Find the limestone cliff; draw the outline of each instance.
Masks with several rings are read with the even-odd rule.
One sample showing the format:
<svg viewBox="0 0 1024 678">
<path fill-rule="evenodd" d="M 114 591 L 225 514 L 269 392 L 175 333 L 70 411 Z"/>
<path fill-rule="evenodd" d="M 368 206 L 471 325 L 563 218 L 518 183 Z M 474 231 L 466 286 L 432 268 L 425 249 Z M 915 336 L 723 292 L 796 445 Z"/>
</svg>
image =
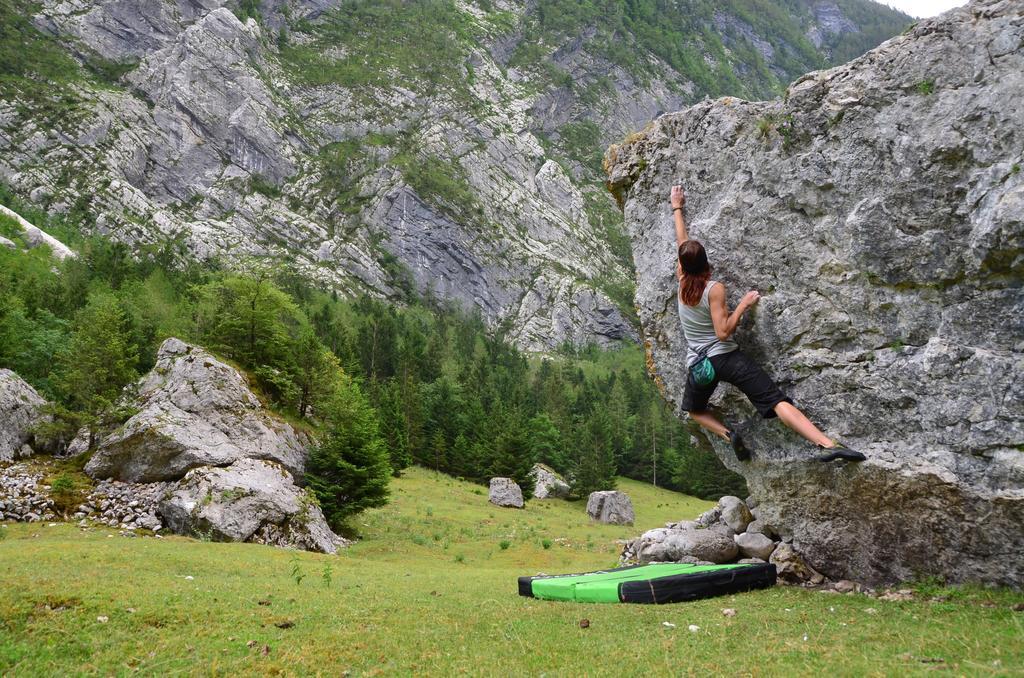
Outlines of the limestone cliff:
<svg viewBox="0 0 1024 678">
<path fill-rule="evenodd" d="M 750 463 L 738 463 L 728 446 L 712 442 L 723 462 L 744 475 L 765 519 L 826 575 L 883 584 L 924 574 L 1021 586 L 1024 580 L 1024 424 L 1024 173 L 1024 107 L 1024 2 L 978 0 L 926 22 L 846 65 L 805 75 L 791 84 L 782 100 L 753 103 L 725 97 L 660 117 L 637 135 L 606 154 L 609 187 L 623 206 L 638 276 L 637 305 L 653 371 L 669 400 L 678 403 L 685 383 L 685 346 L 674 301 L 674 238 L 668 194 L 673 182 L 685 185 L 691 236 L 705 244 L 717 278 L 726 282 L 733 305 L 747 288 L 760 290 L 763 298 L 736 335 L 742 348 L 760 361 L 813 420 L 870 457 L 860 465 L 827 465 L 809 461 L 815 450 L 781 425 L 760 420 L 740 393 L 723 385 L 715 398 L 726 419 L 746 429 L 756 454 Z"/>
<path fill-rule="evenodd" d="M 755 13 L 712 8 L 716 3 L 691 1 L 657 25 L 679 24 L 686 39 L 665 53 L 662 40 L 646 46 L 623 28 L 624 2 L 615 17 L 589 3 L 436 0 L 397 4 L 335 0 L 142 0 L 45 0 L 39 4 L 16 0 L 0 9 L 0 20 L 21 42 L 11 46 L 22 58 L 0 80 L 0 178 L 37 204 L 73 216 L 82 227 L 143 248 L 172 243 L 186 256 L 221 258 L 232 264 L 245 257 L 279 257 L 309 278 L 351 295 L 362 292 L 399 301 L 412 288 L 478 308 L 492 326 L 503 325 L 524 349 L 549 350 L 564 342 L 604 344 L 636 339 L 630 264 L 613 203 L 599 186 L 599 149 L 658 113 L 721 91 L 760 93 L 775 91 L 781 79 L 820 65 L 846 39 L 874 40 L 846 15 L 856 9 L 887 20 L 885 36 L 901 27 L 901 15 L 860 0 L 797 2 L 761 27 Z M 12 6 L 30 13 L 27 22 L 10 14 Z M 50 40 L 29 42 L 33 29 Z"/>
</svg>

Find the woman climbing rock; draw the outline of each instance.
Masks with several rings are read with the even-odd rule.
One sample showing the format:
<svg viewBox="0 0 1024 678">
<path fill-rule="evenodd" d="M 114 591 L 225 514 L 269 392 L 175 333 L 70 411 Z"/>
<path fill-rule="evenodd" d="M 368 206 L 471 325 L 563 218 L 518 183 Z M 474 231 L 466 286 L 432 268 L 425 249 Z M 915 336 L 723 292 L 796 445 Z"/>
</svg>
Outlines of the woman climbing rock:
<svg viewBox="0 0 1024 678">
<path fill-rule="evenodd" d="M 864 455 L 827 436 L 812 423 L 779 388 L 763 369 L 743 353 L 731 338 L 745 312 L 759 301 L 759 293 L 752 290 L 746 293 L 731 314 L 728 310 L 725 285 L 710 278 L 712 270 L 701 242 L 689 239 L 684 217 L 685 195 L 681 186 L 672 186 L 670 197 L 677 240 L 678 312 L 688 346 L 687 365 L 689 373 L 683 398 L 683 407 L 697 423 L 729 442 L 741 462 L 749 459 L 751 452 L 738 432 L 730 429 L 707 408 L 709 400 L 720 380 L 732 384 L 741 390 L 764 418 L 778 418 L 791 429 L 825 451 L 817 459 L 823 462 L 838 460 L 864 461 Z"/>
</svg>

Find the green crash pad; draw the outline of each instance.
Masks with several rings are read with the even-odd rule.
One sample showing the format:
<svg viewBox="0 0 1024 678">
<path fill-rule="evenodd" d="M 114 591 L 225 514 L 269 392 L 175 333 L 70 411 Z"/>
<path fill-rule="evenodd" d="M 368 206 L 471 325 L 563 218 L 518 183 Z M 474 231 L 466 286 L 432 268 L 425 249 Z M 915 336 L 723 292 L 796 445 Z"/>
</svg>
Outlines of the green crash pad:
<svg viewBox="0 0 1024 678">
<path fill-rule="evenodd" d="M 776 567 L 771 564 L 745 564 L 697 565 L 678 563 L 653 563 L 578 574 L 519 577 L 519 591 L 521 595 L 547 600 L 586 602 L 623 602 L 656 603 L 679 602 L 775 585 Z"/>
</svg>

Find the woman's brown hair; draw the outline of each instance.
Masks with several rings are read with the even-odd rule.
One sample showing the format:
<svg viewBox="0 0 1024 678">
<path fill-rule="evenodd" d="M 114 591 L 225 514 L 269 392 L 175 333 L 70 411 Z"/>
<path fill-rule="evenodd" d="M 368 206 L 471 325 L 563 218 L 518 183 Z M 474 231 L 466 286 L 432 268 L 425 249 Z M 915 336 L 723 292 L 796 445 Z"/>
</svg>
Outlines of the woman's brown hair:
<svg viewBox="0 0 1024 678">
<path fill-rule="evenodd" d="M 680 297 L 683 303 L 689 306 L 696 306 L 700 301 L 705 287 L 711 275 L 712 268 L 708 262 L 705 249 L 698 241 L 688 240 L 680 245 L 678 249 L 678 257 L 683 273 L 680 283 Z"/>
</svg>

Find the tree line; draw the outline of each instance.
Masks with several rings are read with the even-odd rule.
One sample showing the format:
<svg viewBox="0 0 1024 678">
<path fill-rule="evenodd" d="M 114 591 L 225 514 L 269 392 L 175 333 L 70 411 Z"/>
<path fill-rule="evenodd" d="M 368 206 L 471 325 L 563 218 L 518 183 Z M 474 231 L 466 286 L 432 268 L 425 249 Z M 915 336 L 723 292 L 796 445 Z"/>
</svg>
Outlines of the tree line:
<svg viewBox="0 0 1024 678">
<path fill-rule="evenodd" d="M 529 495 L 531 466 L 540 461 L 567 475 L 577 496 L 612 487 L 618 474 L 708 498 L 743 491 L 742 479 L 726 470 L 713 455 L 698 451 L 643 371 L 643 353 L 633 345 L 614 350 L 565 347 L 557 356 L 539 357 L 525 355 L 476 314 L 429 296 L 413 297 L 401 307 L 372 298 L 340 299 L 332 292 L 314 287 L 286 266 L 257 262 L 228 271 L 213 265 L 177 265 L 181 258 L 171 245 L 132 255 L 123 244 L 95 237 L 75 244 L 79 257 L 55 263 L 43 248 L 22 252 L 0 248 L 0 366 L 14 370 L 53 401 L 54 420 L 46 434 L 67 441 L 83 426 L 94 435 L 124 419 L 122 391 L 153 366 L 159 342 L 171 335 L 196 343 L 231 361 L 246 372 L 257 391 L 271 407 L 297 425 L 319 432 L 320 445 L 311 453 L 308 481 L 335 524 L 354 512 L 384 502 L 388 477 L 413 463 L 481 483 L 496 475 L 514 478 Z"/>
</svg>

